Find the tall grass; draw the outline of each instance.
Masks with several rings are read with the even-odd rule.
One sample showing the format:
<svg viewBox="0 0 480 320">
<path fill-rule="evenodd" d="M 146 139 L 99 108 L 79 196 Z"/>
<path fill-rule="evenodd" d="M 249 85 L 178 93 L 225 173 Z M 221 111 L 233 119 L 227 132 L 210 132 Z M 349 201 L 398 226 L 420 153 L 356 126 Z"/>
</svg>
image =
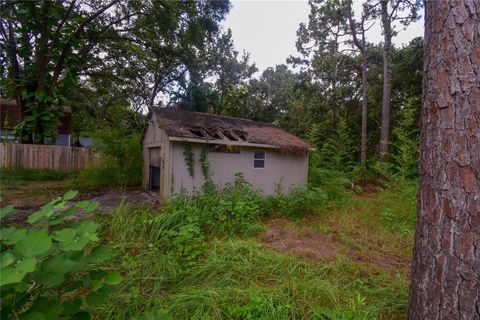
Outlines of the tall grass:
<svg viewBox="0 0 480 320">
<path fill-rule="evenodd" d="M 160 318 L 159 314 L 167 313 L 174 319 L 345 319 L 352 314 L 351 319 L 401 319 L 405 315 L 408 293 L 408 284 L 405 278 L 370 269 L 367 265 L 355 261 L 346 255 L 339 255 L 330 262 L 315 263 L 272 251 L 244 232 L 250 228 L 261 225 L 261 219 L 266 215 L 272 215 L 272 199 L 263 198 L 240 179 L 226 190 L 190 197 L 182 195 L 172 200 L 159 212 L 152 212 L 144 208 L 120 207 L 109 217 L 103 217 L 103 238 L 124 253 L 112 264 L 112 268 L 123 270 L 124 282 L 108 303 L 100 307 L 99 319 Z M 319 210 L 323 216 L 327 214 L 323 209 L 338 205 L 338 198 L 326 196 L 327 191 L 320 188 L 306 196 L 299 191 L 284 199 L 290 207 L 280 214 L 297 217 L 305 210 L 311 214 Z M 313 202 L 313 194 L 323 195 Z"/>
<path fill-rule="evenodd" d="M 7 183 L 41 181 L 53 181 L 64 180 L 74 175 L 74 173 L 58 171 L 48 170 L 43 170 L 20 168 L 0 168 L 0 178 L 3 183 Z"/>
</svg>

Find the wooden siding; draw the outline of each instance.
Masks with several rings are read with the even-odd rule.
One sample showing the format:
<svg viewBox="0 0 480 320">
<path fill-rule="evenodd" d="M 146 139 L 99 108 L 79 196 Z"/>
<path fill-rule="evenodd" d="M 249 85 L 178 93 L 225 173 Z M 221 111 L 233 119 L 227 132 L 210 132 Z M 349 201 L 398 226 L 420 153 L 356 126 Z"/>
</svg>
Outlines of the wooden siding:
<svg viewBox="0 0 480 320">
<path fill-rule="evenodd" d="M 16 144 L 10 144 L 0 143 L 0 167 L 14 167 L 32 169 L 43 169 L 59 171 L 76 171 L 85 168 L 89 165 L 99 163 L 100 155 L 91 149 L 84 148 L 48 145 Z"/>
</svg>

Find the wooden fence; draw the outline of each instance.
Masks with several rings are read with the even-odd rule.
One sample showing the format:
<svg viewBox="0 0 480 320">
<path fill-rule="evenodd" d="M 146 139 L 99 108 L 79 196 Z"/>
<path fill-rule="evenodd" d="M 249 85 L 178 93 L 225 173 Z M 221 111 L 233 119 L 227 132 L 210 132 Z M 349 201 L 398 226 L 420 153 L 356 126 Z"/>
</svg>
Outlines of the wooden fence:
<svg viewBox="0 0 480 320">
<path fill-rule="evenodd" d="M 0 167 L 14 167 L 32 169 L 43 169 L 59 171 L 76 171 L 84 168 L 92 164 L 100 163 L 100 155 L 92 150 L 87 148 L 69 147 L 64 146 L 46 145 L 20 144 L 10 144 L 0 143 Z"/>
</svg>

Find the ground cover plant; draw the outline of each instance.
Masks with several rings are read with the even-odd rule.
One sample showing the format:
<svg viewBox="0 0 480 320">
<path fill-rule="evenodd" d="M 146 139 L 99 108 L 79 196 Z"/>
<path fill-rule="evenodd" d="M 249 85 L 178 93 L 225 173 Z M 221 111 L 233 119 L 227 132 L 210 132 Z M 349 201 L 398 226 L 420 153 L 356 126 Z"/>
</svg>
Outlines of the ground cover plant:
<svg viewBox="0 0 480 320">
<path fill-rule="evenodd" d="M 99 226 L 97 233 L 103 244 L 116 249 L 119 255 L 101 265 L 101 270 L 111 273 L 118 272 L 124 280 L 104 302 L 87 309 L 97 319 L 402 319 L 406 316 L 410 256 L 415 218 L 415 196 L 417 183 L 402 179 L 391 178 L 380 187 L 361 186 L 355 189 L 350 175 L 327 169 L 321 169 L 312 174 L 316 186 L 295 189 L 288 195 L 263 196 L 238 175 L 236 181 L 222 190 L 209 188 L 207 193 L 193 195 L 179 194 L 160 208 L 153 209 L 146 206 L 121 205 L 109 215 L 94 216 L 95 221 Z M 56 290 L 49 290 L 40 293 L 49 296 Z M 18 183 L 12 190 L 24 187 Z M 49 181 L 56 183 L 70 181 L 66 180 Z M 79 273 L 90 277 L 89 272 Z"/>
<path fill-rule="evenodd" d="M 1 252 L 0 280 L 1 300 L 1 319 L 89 319 L 92 308 L 104 301 L 114 285 L 119 284 L 122 279 L 118 271 L 110 272 L 103 270 L 99 264 L 113 257 L 115 253 L 111 247 L 99 245 L 97 231 L 99 225 L 92 220 L 74 221 L 65 221 L 65 219 L 81 210 L 87 213 L 93 212 L 99 204 L 95 202 L 81 201 L 66 208 L 66 204 L 79 192 L 69 191 L 62 197 L 56 198 L 28 217 L 27 222 L 28 226 L 14 225 L 6 225 L 4 220 L 14 213 L 15 209 L 10 205 L 2 208 L 0 218 L 2 223 L 0 244 Z"/>
<path fill-rule="evenodd" d="M 17 209 L 36 209 L 50 201 L 53 197 L 62 195 L 73 188 L 73 184 L 71 180 L 75 174 L 70 173 L 45 170 L 35 170 L 20 168 L 0 168 L 0 193 L 2 206 L 9 204 L 14 204 Z"/>
<path fill-rule="evenodd" d="M 415 211 L 414 196 L 415 184 L 408 188 L 393 185 L 388 189 L 375 195 L 357 195 L 344 191 L 340 199 L 326 196 L 339 193 L 317 187 L 285 198 L 279 196 L 267 198 L 261 196 L 241 179 L 224 190 L 191 197 L 180 195 L 158 212 L 142 207 L 120 206 L 109 216 L 101 217 L 102 237 L 112 246 L 120 250 L 121 254 L 111 263 L 111 267 L 122 271 L 125 280 L 114 295 L 98 309 L 98 319 L 120 319 L 149 317 L 153 319 L 298 319 L 404 319 L 406 314 L 408 291 L 408 277 L 413 225 L 404 221 L 414 219 Z M 299 245 L 320 236 L 334 248 L 335 255 L 324 258 L 309 257 Z M 265 240 L 279 218 L 286 222 L 274 233 L 273 242 Z M 290 232 L 295 239 L 281 239 Z M 281 250 L 276 242 L 286 244 Z"/>
</svg>

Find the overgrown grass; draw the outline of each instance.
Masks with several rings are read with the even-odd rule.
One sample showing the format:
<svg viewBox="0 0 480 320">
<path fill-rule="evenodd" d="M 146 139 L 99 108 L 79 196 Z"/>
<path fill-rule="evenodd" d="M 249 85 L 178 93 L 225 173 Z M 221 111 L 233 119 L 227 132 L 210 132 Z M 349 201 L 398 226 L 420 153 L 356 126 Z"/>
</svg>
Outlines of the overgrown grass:
<svg viewBox="0 0 480 320">
<path fill-rule="evenodd" d="M 0 177 L 2 184 L 11 184 L 28 183 L 34 181 L 55 181 L 64 180 L 74 175 L 68 172 L 55 171 L 51 170 L 39 170 L 20 168 L 0 168 Z"/>
<path fill-rule="evenodd" d="M 62 172 L 46 170 L 37 170 L 18 168 L 0 168 L 0 196 L 2 206 L 14 203 L 17 208 L 36 208 L 50 201 L 53 197 L 62 195 L 67 191 L 72 189 L 71 179 L 75 173 Z"/>
<path fill-rule="evenodd" d="M 161 318 L 160 314 L 168 313 L 173 319 L 404 319 L 406 313 L 408 293 L 408 279 L 405 274 L 359 261 L 351 252 L 377 261 L 386 251 L 409 257 L 407 251 L 411 244 L 411 234 L 398 234 L 398 227 L 391 227 L 408 217 L 411 221 L 411 210 L 397 215 L 390 221 L 382 216 L 383 209 L 390 207 L 398 214 L 402 204 L 410 209 L 414 187 L 384 192 L 369 198 L 344 194 L 339 198 L 326 196 L 337 193 L 321 188 L 311 190 L 317 197 L 299 192 L 283 199 L 286 208 L 278 211 L 281 197 L 266 199 L 261 197 L 242 181 L 238 182 L 223 192 L 191 197 L 181 196 L 173 200 L 159 212 L 151 212 L 144 208 L 120 207 L 109 216 L 101 217 L 103 224 L 103 239 L 124 252 L 111 264 L 111 269 L 122 270 L 125 281 L 108 302 L 99 308 L 98 319 Z M 298 224 L 317 226 L 327 234 L 334 233 L 342 236 L 345 243 L 336 258 L 330 261 L 315 262 L 276 252 L 262 244 L 249 229 L 260 231 L 262 227 L 261 219 L 274 214 L 294 217 Z M 390 243 L 393 239 L 402 239 L 404 248 L 397 248 L 401 243 Z M 413 228 L 409 223 L 404 228 Z"/>
</svg>

